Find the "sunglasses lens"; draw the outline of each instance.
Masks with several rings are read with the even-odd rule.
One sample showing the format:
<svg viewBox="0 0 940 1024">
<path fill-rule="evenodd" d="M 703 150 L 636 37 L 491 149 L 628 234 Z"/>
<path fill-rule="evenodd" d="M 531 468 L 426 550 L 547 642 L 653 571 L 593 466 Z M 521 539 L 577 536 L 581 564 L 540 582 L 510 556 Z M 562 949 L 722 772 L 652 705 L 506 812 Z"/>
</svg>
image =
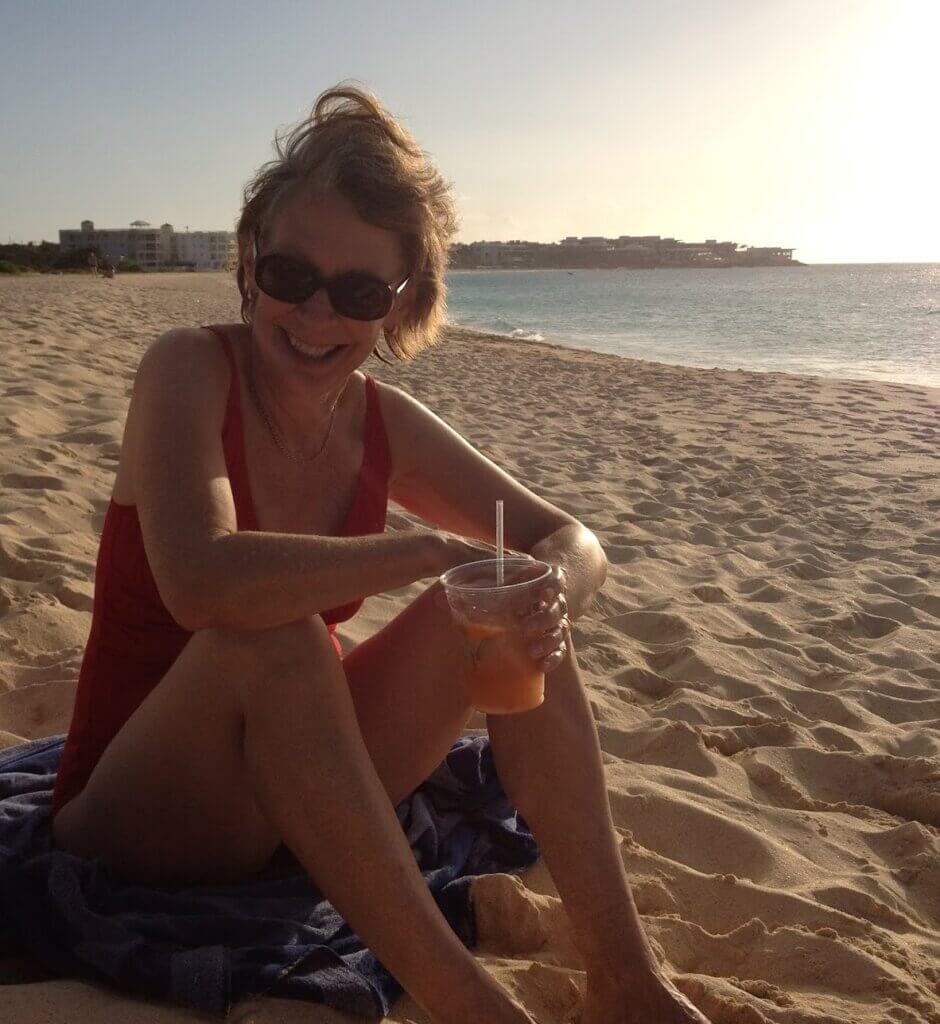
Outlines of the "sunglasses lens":
<svg viewBox="0 0 940 1024">
<path fill-rule="evenodd" d="M 291 303 L 299 303 L 308 299 L 322 283 L 321 279 L 302 262 L 277 254 L 269 254 L 259 258 L 255 268 L 255 276 L 258 287 L 268 295 L 279 301 Z"/>
<path fill-rule="evenodd" d="M 358 272 L 345 273 L 327 281 L 312 267 L 291 257 L 270 253 L 258 258 L 255 267 L 256 284 L 264 293 L 281 302 L 298 304 L 306 301 L 320 288 L 326 286 L 332 307 L 337 314 L 354 320 L 369 321 L 380 319 L 388 313 L 393 303 L 392 291 L 384 281 L 374 275 Z"/>
<path fill-rule="evenodd" d="M 380 319 L 388 313 L 392 304 L 392 294 L 387 284 L 379 278 L 367 274 L 354 272 L 342 275 L 328 283 L 328 292 L 332 306 L 339 315 L 358 320 L 367 321 Z"/>
</svg>

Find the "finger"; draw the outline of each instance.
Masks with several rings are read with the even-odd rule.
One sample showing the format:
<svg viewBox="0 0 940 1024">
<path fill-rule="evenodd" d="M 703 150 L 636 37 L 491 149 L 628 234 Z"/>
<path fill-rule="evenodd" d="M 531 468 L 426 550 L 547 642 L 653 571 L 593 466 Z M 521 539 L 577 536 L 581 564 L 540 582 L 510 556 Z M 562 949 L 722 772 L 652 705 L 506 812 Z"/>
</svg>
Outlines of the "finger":
<svg viewBox="0 0 940 1024">
<path fill-rule="evenodd" d="M 568 577 L 567 571 L 562 566 L 555 566 L 553 569 L 550 584 L 553 590 L 557 593 L 564 593 L 567 587 Z"/>
<path fill-rule="evenodd" d="M 567 619 L 566 609 L 557 601 L 543 611 L 525 616 L 520 625 L 525 636 L 535 636 L 546 633 L 561 626 L 562 622 Z"/>
<path fill-rule="evenodd" d="M 542 661 L 542 670 L 547 673 L 558 667 L 564 659 L 567 653 L 567 644 L 563 643 L 550 654 Z"/>
<path fill-rule="evenodd" d="M 551 603 L 564 589 L 564 585 L 562 581 L 562 570 L 558 567 L 551 567 L 550 572 L 547 577 L 540 582 L 539 586 L 538 595 L 539 599 Z"/>
<path fill-rule="evenodd" d="M 565 644 L 565 636 L 561 629 L 555 629 L 543 635 L 531 640 L 528 645 L 530 656 L 537 660 L 545 658 Z"/>
</svg>

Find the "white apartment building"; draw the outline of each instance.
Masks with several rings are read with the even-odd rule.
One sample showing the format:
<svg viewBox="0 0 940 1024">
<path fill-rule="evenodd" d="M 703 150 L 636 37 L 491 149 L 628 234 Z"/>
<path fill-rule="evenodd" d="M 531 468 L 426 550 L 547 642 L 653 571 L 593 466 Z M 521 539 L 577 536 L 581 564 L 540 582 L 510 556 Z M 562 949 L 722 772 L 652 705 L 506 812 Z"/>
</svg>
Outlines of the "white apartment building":
<svg viewBox="0 0 940 1024">
<path fill-rule="evenodd" d="M 134 263 L 148 271 L 173 268 L 204 270 L 221 270 L 233 265 L 237 258 L 237 240 L 234 232 L 218 231 L 175 232 L 171 224 L 166 223 L 157 228 L 144 221 L 134 221 L 127 228 L 107 229 L 96 229 L 92 220 L 81 221 L 80 229 L 59 229 L 60 244 L 65 251 L 96 247 L 100 258 L 109 258 L 118 266 L 123 262 Z"/>
<path fill-rule="evenodd" d="M 175 263 L 185 265 L 191 265 L 198 269 L 225 269 L 233 264 L 237 258 L 237 240 L 234 232 L 216 231 L 198 231 L 194 232 L 174 232 L 172 242 L 175 254 Z"/>
</svg>

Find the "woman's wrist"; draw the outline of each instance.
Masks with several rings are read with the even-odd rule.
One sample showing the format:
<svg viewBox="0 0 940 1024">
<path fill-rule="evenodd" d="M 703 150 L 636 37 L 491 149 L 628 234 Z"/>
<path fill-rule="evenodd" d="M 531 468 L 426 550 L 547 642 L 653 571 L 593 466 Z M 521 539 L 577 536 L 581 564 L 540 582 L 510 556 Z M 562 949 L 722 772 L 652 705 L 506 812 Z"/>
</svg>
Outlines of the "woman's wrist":
<svg viewBox="0 0 940 1024">
<path fill-rule="evenodd" d="M 422 579 L 439 576 L 450 567 L 447 557 L 446 544 L 444 537 L 437 531 L 430 529 L 418 530 L 416 538 L 418 557 Z"/>
</svg>

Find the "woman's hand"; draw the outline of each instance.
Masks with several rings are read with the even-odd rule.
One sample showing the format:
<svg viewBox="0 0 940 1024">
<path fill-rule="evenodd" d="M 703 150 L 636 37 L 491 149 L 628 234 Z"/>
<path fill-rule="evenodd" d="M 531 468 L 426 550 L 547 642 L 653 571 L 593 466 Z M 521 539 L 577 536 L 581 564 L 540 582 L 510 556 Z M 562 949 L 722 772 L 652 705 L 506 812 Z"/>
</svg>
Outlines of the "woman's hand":
<svg viewBox="0 0 940 1024">
<path fill-rule="evenodd" d="M 568 650 L 568 636 L 570 629 L 567 600 L 565 595 L 566 575 L 564 568 L 553 566 L 550 574 L 535 597 L 530 596 L 513 610 L 520 623 L 520 628 L 528 643 L 529 653 L 541 672 L 550 672 L 560 664 Z M 488 543 L 438 531 L 434 536 L 437 548 L 441 573 L 452 567 L 470 562 L 496 558 L 496 548 Z M 532 558 L 524 553 L 506 550 L 506 556 Z"/>
<path fill-rule="evenodd" d="M 486 542 L 441 531 L 435 531 L 432 535 L 436 570 L 439 575 L 451 568 L 471 562 L 493 559 L 497 558 L 497 550 L 495 546 Z M 506 547 L 504 551 L 505 557 L 522 558 L 528 559 L 533 556 Z"/>
<path fill-rule="evenodd" d="M 468 563 L 496 558 L 497 554 L 495 546 L 482 541 L 436 530 L 433 535 L 434 547 L 434 562 L 437 574 L 441 574 L 451 568 Z"/>
<path fill-rule="evenodd" d="M 535 602 L 529 600 L 515 611 L 520 621 L 520 627 L 528 643 L 529 652 L 541 671 L 547 673 L 558 667 L 567 653 L 570 628 L 567 602 L 565 594 L 566 574 L 564 569 L 554 566 L 550 576 L 542 585 Z"/>
</svg>

